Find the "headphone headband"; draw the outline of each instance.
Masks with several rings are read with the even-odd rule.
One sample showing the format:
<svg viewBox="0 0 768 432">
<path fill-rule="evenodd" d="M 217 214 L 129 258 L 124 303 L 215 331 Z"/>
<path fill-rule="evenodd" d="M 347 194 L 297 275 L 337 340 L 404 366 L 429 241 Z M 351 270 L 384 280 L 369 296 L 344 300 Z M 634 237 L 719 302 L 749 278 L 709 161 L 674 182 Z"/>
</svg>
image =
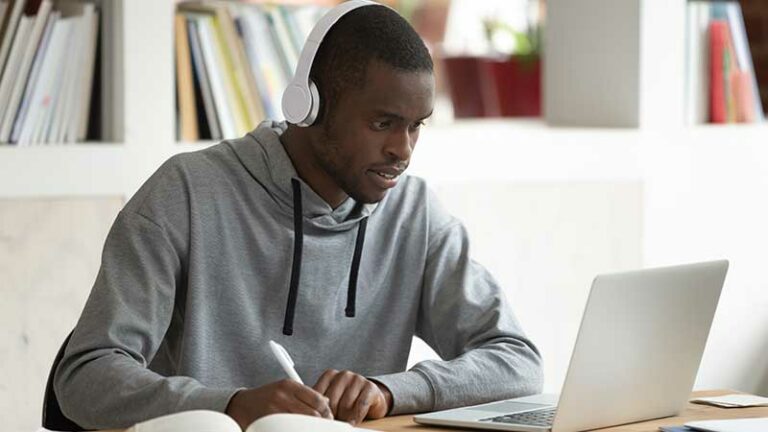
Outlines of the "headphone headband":
<svg viewBox="0 0 768 432">
<path fill-rule="evenodd" d="M 380 5 L 370 0 L 350 0 L 335 7 L 323 16 L 310 33 L 302 49 L 297 65 L 295 75 L 284 92 L 282 99 L 282 109 L 287 122 L 302 126 L 310 126 L 317 117 L 319 106 L 319 93 L 315 85 L 310 79 L 311 67 L 320 45 L 324 37 L 331 28 L 342 16 L 355 9 L 366 6 Z"/>
</svg>

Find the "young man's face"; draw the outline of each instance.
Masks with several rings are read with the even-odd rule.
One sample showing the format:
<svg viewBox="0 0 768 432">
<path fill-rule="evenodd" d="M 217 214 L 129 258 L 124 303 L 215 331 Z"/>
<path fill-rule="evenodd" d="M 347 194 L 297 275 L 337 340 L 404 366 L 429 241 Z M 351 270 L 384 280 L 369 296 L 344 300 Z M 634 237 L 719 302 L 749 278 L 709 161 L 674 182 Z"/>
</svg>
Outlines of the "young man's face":
<svg viewBox="0 0 768 432">
<path fill-rule="evenodd" d="M 365 84 L 360 88 L 353 87 L 346 89 L 334 106 L 330 107 L 331 114 L 320 127 L 325 130 L 313 144 L 315 160 L 338 188 L 357 201 L 367 203 L 374 203 L 383 199 L 389 189 L 396 185 L 400 174 L 408 167 L 423 121 L 432 114 L 434 98 L 434 77 L 430 71 L 404 72 L 378 61 L 372 61 L 367 67 Z"/>
</svg>

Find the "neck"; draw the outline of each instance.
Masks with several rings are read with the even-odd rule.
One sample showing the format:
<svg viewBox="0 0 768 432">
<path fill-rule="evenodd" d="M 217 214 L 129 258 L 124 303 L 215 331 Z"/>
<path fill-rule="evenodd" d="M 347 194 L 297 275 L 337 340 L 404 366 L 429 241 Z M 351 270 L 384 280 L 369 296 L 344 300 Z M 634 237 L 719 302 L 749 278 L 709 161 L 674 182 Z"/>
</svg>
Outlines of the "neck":
<svg viewBox="0 0 768 432">
<path fill-rule="evenodd" d="M 334 209 L 343 203 L 349 197 L 337 184 L 334 180 L 319 164 L 313 153 L 314 138 L 310 128 L 303 128 L 293 125 L 289 125 L 286 131 L 280 136 L 280 140 L 300 178 L 306 183 L 327 203 Z"/>
</svg>

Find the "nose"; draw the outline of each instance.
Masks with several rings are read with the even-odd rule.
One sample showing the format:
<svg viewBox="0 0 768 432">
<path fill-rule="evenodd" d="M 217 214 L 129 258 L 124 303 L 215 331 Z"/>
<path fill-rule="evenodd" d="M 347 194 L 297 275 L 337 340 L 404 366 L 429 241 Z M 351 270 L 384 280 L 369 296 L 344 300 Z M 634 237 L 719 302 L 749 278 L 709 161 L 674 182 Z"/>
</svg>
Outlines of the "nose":
<svg viewBox="0 0 768 432">
<path fill-rule="evenodd" d="M 384 149 L 387 156 L 391 159 L 399 161 L 407 161 L 410 159 L 415 143 L 416 135 L 411 133 L 407 128 L 404 129 L 391 134 Z"/>
</svg>

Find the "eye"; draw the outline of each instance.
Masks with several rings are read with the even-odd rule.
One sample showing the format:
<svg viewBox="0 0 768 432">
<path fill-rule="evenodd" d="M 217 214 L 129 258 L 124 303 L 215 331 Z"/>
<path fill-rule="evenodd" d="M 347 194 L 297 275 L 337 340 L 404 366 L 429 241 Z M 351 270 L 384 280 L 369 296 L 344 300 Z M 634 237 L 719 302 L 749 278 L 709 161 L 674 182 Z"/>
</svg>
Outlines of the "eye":
<svg viewBox="0 0 768 432">
<path fill-rule="evenodd" d="M 419 121 L 411 125 L 411 129 L 413 130 L 417 130 L 426 124 L 422 121 Z"/>
<path fill-rule="evenodd" d="M 384 121 L 375 121 L 371 123 L 371 128 L 376 131 L 382 131 L 388 129 L 391 125 L 391 121 L 386 120 Z"/>
</svg>

